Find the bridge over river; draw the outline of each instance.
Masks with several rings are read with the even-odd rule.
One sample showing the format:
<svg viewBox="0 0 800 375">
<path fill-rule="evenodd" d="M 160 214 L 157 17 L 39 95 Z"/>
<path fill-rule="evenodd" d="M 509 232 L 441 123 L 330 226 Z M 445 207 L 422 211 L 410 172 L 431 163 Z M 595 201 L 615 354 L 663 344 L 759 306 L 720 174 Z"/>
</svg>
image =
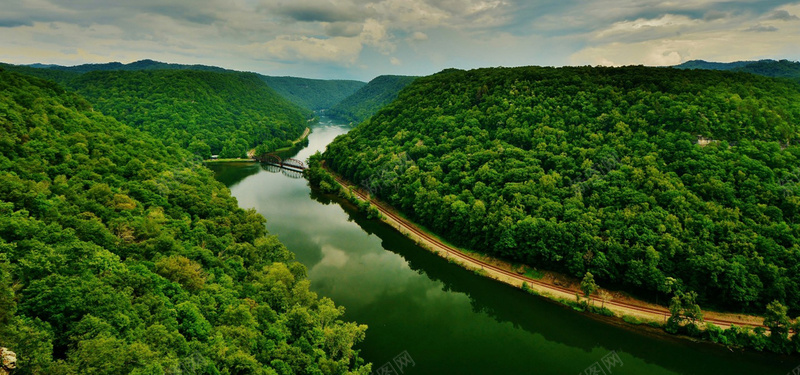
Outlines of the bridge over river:
<svg viewBox="0 0 800 375">
<path fill-rule="evenodd" d="M 289 177 L 298 178 L 302 178 L 303 171 L 309 167 L 302 161 L 298 159 L 292 158 L 283 159 L 279 156 L 273 153 L 256 156 L 253 159 L 265 165 L 267 170 L 271 172 L 276 172 L 280 171 Z"/>
</svg>

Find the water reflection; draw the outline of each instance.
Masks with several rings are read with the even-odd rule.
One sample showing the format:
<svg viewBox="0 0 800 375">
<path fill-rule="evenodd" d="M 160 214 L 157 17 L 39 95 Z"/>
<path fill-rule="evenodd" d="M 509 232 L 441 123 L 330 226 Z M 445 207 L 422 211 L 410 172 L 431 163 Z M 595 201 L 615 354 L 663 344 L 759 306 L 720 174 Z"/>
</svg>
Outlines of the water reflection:
<svg viewBox="0 0 800 375">
<path fill-rule="evenodd" d="M 226 165 L 214 167 L 218 178 L 229 186 L 242 207 L 254 207 L 268 219 L 267 228 L 287 245 L 308 268 L 313 289 L 347 308 L 346 318 L 370 325 L 366 340 L 360 347 L 364 358 L 379 366 L 406 350 L 414 360 L 416 366 L 405 370 L 409 374 L 431 374 L 580 373 L 614 349 L 625 365 L 613 370 L 613 374 L 784 374 L 800 363 L 800 359 L 749 353 L 732 353 L 725 348 L 679 340 L 658 338 L 600 322 L 548 301 L 528 295 L 517 289 L 476 275 L 420 248 L 387 225 L 367 219 L 346 202 L 310 190 L 305 181 L 266 171 L 257 166 Z M 321 125 L 311 135 L 308 146 L 297 157 L 304 159 L 347 130 L 343 126 Z"/>
<path fill-rule="evenodd" d="M 536 297 L 531 296 L 518 289 L 477 276 L 429 252 L 422 251 L 413 242 L 394 230 L 388 230 L 384 224 L 371 220 L 353 209 L 346 202 L 342 202 L 349 219 L 353 221 L 367 233 L 381 239 L 383 248 L 402 257 L 410 269 L 431 280 L 441 283 L 439 291 L 462 294 L 468 299 L 472 312 L 488 316 L 496 323 L 510 323 L 513 328 L 523 330 L 531 334 L 535 341 L 539 336 L 548 343 L 555 343 L 579 350 L 590 357 L 615 349 L 622 357 L 634 363 L 643 359 L 672 373 L 685 374 L 741 374 L 784 373 L 800 361 L 797 357 L 758 354 L 750 352 L 733 351 L 719 346 L 693 342 L 639 329 L 600 322 L 595 317 L 574 312 L 570 308 Z M 439 293 L 428 290 L 416 290 L 412 287 L 404 291 L 410 295 L 421 294 L 434 298 L 424 299 L 425 304 L 435 303 Z M 445 314 L 444 319 L 439 319 L 443 325 L 453 325 L 451 316 Z M 637 370 L 647 369 L 650 374 L 653 369 L 648 366 Z M 515 353 L 515 348 L 506 348 Z"/>
</svg>

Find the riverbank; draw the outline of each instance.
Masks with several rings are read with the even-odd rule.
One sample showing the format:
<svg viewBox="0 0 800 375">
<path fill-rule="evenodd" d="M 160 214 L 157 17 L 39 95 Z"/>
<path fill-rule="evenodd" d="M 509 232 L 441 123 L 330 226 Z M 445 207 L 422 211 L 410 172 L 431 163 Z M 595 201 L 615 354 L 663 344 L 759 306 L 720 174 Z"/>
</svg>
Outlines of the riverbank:
<svg viewBox="0 0 800 375">
<path fill-rule="evenodd" d="M 255 149 L 250 149 L 247 153 L 248 158 L 234 158 L 212 159 L 206 159 L 202 161 L 205 163 L 219 163 L 242 162 L 256 162 L 255 157 Z M 293 151 L 297 151 L 294 149 L 302 142 L 306 141 L 311 131 L 310 127 L 306 127 L 303 134 L 300 137 L 293 141 L 291 146 L 289 146 L 274 150 L 272 153 L 284 153 Z"/>
<path fill-rule="evenodd" d="M 246 163 L 255 162 L 257 161 L 253 159 L 243 158 L 226 158 L 222 159 L 207 159 L 202 161 L 207 164 L 222 163 L 240 163 L 242 162 Z"/>
<path fill-rule="evenodd" d="M 525 289 L 532 293 L 569 305 L 576 305 L 576 294 L 580 294 L 580 280 L 553 272 L 536 270 L 526 266 L 513 265 L 505 261 L 453 246 L 424 228 L 412 222 L 391 206 L 373 197 L 366 191 L 346 180 L 326 167 L 327 171 L 345 191 L 351 191 L 360 199 L 368 203 L 382 214 L 381 220 L 416 242 L 419 246 L 477 273 L 514 286 Z M 628 323 L 636 324 L 665 325 L 671 313 L 668 308 L 636 299 L 623 292 L 598 288 L 597 292 L 586 299 L 580 298 L 599 310 L 606 309 L 614 316 Z M 763 317 L 752 315 L 720 312 L 704 310 L 704 322 L 724 329 L 734 325 L 748 328 L 763 327 Z"/>
<path fill-rule="evenodd" d="M 276 153 L 280 152 L 284 152 L 289 151 L 296 147 L 299 143 L 305 141 L 308 137 L 310 135 L 311 131 L 310 127 L 306 127 L 303 134 L 297 139 L 293 141 L 291 146 L 289 146 L 272 151 Z"/>
</svg>

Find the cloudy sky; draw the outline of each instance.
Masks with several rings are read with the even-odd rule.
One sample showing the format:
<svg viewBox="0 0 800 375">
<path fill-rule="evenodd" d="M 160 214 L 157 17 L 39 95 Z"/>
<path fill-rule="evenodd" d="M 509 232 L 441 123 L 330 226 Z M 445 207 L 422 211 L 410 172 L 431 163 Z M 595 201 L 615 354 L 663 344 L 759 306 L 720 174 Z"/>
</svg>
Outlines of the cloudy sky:
<svg viewBox="0 0 800 375">
<path fill-rule="evenodd" d="M 130 62 L 147 58 L 166 62 L 207 64 L 274 75 L 368 80 L 380 74 L 427 75 L 449 67 L 467 68 L 493 66 L 548 65 L 672 65 L 694 59 L 729 61 L 767 58 L 800 60 L 800 1 L 763 0 L 443 0 L 7 0 L 0 11 L 0 61 L 18 64 L 39 62 L 69 65 L 115 61 Z"/>
</svg>

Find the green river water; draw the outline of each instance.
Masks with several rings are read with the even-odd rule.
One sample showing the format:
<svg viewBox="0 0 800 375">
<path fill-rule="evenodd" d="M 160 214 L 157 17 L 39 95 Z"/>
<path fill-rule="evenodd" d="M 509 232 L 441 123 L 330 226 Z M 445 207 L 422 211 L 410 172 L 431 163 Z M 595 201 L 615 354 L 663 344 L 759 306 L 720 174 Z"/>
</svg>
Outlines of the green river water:
<svg viewBox="0 0 800 375">
<path fill-rule="evenodd" d="M 307 182 L 251 163 L 211 164 L 218 179 L 229 187 L 242 208 L 254 208 L 268 219 L 267 229 L 278 236 L 307 268 L 313 290 L 346 308 L 346 319 L 369 325 L 366 340 L 358 346 L 362 357 L 373 364 L 374 373 L 391 368 L 390 374 L 722 374 L 785 375 L 800 364 L 800 358 L 730 350 L 724 347 L 648 333 L 644 330 L 607 323 L 504 284 L 475 274 L 420 248 L 387 225 L 367 218 L 348 204 L 310 189 Z M 304 160 L 315 151 L 324 149 L 336 136 L 347 132 L 350 128 L 323 119 L 321 123 L 313 127 L 308 146 L 294 157 Z"/>
</svg>

